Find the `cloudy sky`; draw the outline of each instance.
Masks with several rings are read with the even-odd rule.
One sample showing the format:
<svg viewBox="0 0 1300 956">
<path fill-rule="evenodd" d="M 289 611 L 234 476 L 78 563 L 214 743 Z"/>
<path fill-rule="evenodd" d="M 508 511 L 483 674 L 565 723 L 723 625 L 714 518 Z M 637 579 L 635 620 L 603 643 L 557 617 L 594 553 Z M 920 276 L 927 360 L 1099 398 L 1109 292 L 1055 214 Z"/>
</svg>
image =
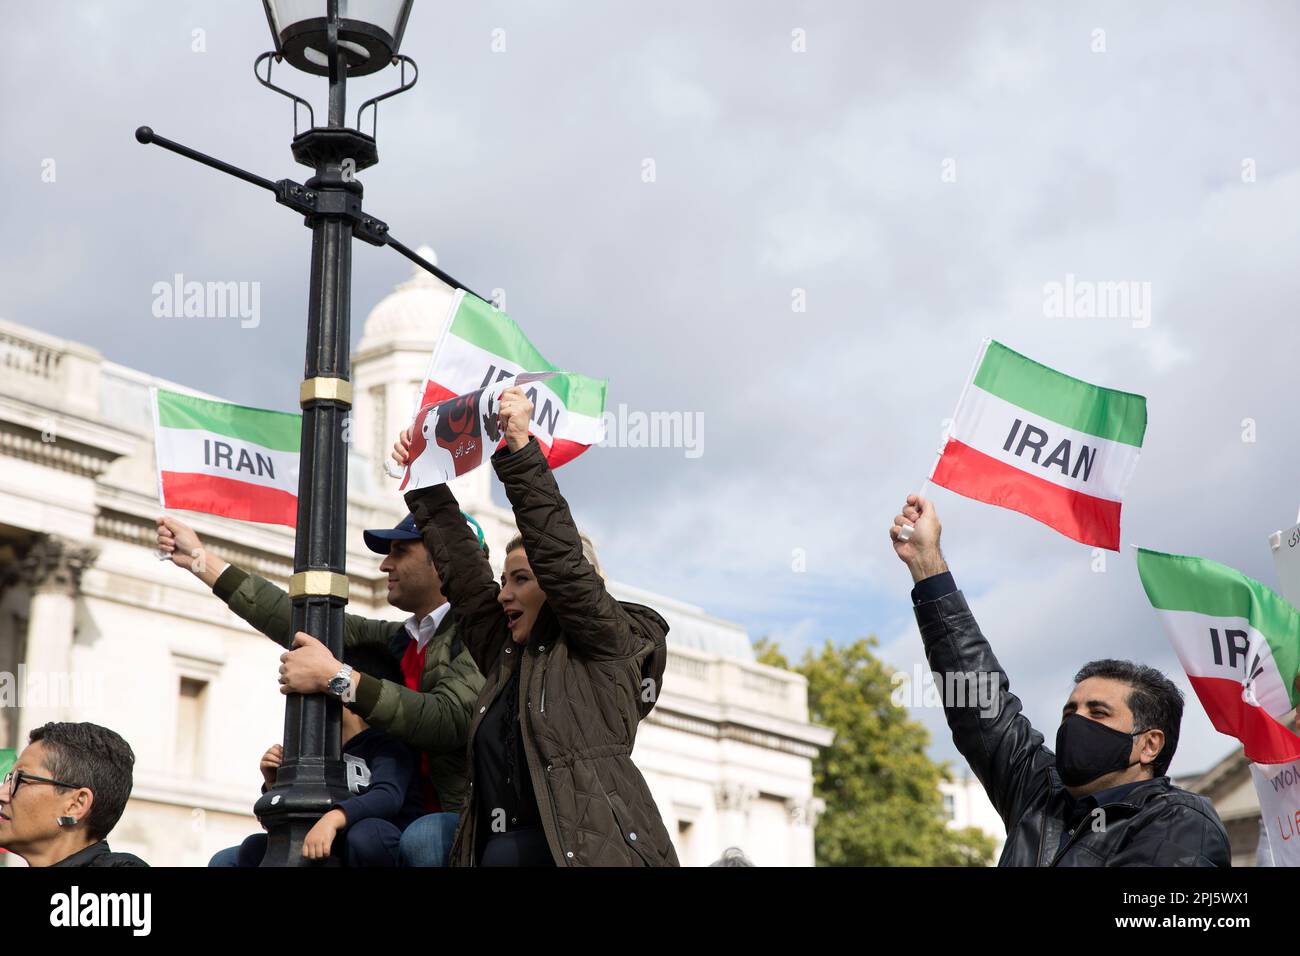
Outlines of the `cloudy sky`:
<svg viewBox="0 0 1300 956">
<path fill-rule="evenodd" d="M 407 244 L 433 244 L 443 266 L 477 289 L 505 288 L 509 310 L 553 362 L 610 379 L 610 405 L 704 414 L 703 455 L 689 459 L 682 449 L 598 448 L 564 470 L 561 482 L 615 577 L 691 601 L 779 641 L 787 652 L 875 633 L 889 662 L 908 670 L 923 659 L 907 596 L 910 583 L 885 534 L 903 496 L 920 485 L 982 337 L 991 336 L 1057 369 L 1149 397 L 1150 428 L 1124 508 L 1124 549 L 1097 571 L 1091 551 L 1019 515 L 935 491 L 949 560 L 1034 722 L 1051 734 L 1077 665 L 1099 655 L 1143 659 L 1185 680 L 1138 582 L 1129 543 L 1215 558 L 1275 584 L 1267 534 L 1297 519 L 1300 199 L 1297 9 L 1291 2 L 1121 4 L 777 2 L 419 2 L 403 47 L 422 67 L 417 88 L 381 107 L 378 167 L 362 174 L 368 206 Z M 111 359 L 249 404 L 294 409 L 302 361 L 309 239 L 299 220 L 258 191 L 132 139 L 139 124 L 273 178 L 309 176 L 289 156 L 291 106 L 253 81 L 251 62 L 270 43 L 260 3 L 46 0 L 10 26 L 0 67 L 0 160 L 7 228 L 0 232 L 0 317 L 91 344 Z M 255 329 L 154 319 L 151 287 L 181 271 L 187 278 L 260 282 L 262 321 Z M 1150 283 L 1151 320 L 1047 317 L 1043 286 L 1066 279 Z M 354 345 L 366 311 L 410 270 L 393 252 L 355 244 Z M 1191 701 L 1174 773 L 1199 772 L 1232 748 Z M 283 79 L 322 108 L 323 83 L 283 71 Z M 388 75 L 356 83 L 352 105 L 384 87 Z M 939 731 L 934 753 L 955 753 Z M 942 714 L 916 711 L 936 730 Z"/>
</svg>

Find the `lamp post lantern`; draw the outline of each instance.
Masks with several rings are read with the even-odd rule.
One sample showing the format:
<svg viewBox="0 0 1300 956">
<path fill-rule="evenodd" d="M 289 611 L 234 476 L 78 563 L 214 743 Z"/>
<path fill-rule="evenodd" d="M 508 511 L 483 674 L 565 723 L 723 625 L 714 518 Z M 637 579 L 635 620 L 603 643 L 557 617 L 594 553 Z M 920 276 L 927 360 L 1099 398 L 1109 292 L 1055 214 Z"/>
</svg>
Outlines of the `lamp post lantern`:
<svg viewBox="0 0 1300 956">
<path fill-rule="evenodd" d="M 294 568 L 290 586 L 292 632 L 305 631 L 325 644 L 336 658 L 342 658 L 344 615 L 348 594 L 346 567 L 348 425 L 351 407 L 350 342 L 351 244 L 354 237 L 378 246 L 390 246 L 456 288 L 468 288 L 391 237 L 386 223 L 362 211 L 362 187 L 354 174 L 378 162 L 375 131 L 378 102 L 413 87 L 419 75 L 415 63 L 398 52 L 413 0 L 262 0 L 276 48 L 258 57 L 253 68 L 260 84 L 294 100 L 293 158 L 315 170 L 305 184 L 286 179 L 274 182 L 159 136 L 146 126 L 135 131 L 139 143 L 154 144 L 275 193 L 276 201 L 303 215 L 312 235 L 305 364 L 298 398 L 303 409 Z M 275 785 L 257 801 L 254 811 L 269 831 L 264 866 L 301 866 L 304 837 L 319 817 L 348 794 L 341 754 L 341 702 L 330 694 L 287 695 L 282 763 Z M 310 103 L 271 82 L 272 63 L 284 61 L 305 72 L 328 77 L 327 123 L 317 127 Z M 361 104 L 354 128 L 345 121 L 347 78 L 376 72 L 391 64 L 400 66 L 400 86 Z M 362 113 L 374 109 L 371 134 L 360 132 Z M 297 131 L 300 106 L 308 111 L 308 129 Z"/>
<path fill-rule="evenodd" d="M 333 30 L 338 52 L 346 59 L 348 75 L 356 76 L 365 75 L 382 70 L 398 52 L 412 5 L 412 0 L 341 0 L 337 5 L 320 0 L 262 0 L 276 47 L 276 52 L 301 71 L 326 76 L 330 75 L 331 30 Z"/>
</svg>

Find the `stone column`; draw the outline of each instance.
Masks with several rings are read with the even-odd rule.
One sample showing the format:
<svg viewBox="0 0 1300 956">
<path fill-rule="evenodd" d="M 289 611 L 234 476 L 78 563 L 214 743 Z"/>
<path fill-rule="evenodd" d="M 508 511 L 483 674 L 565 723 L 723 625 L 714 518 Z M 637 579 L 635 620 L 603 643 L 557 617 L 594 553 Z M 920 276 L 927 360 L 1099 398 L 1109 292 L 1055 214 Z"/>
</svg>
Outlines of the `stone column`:
<svg viewBox="0 0 1300 956">
<path fill-rule="evenodd" d="M 751 786 L 737 781 L 727 781 L 717 785 L 715 792 L 716 807 L 718 812 L 718 833 L 720 841 L 713 858 L 717 858 L 726 848 L 739 847 L 752 859 L 754 847 L 747 845 L 750 838 L 749 809 L 759 793 Z"/>
<path fill-rule="evenodd" d="M 790 821 L 787 864 L 791 866 L 815 866 L 815 846 L 814 833 L 817 820 L 825 809 L 825 801 L 817 797 L 789 798 L 784 803 Z"/>
<path fill-rule="evenodd" d="M 20 564 L 19 577 L 31 590 L 26 646 L 19 686 L 24 698 L 19 724 L 18 750 L 25 746 L 29 732 L 45 722 L 69 718 L 71 701 L 64 699 L 74 685 L 71 677 L 76 601 L 82 575 L 97 557 L 99 549 L 53 536 L 44 536 L 37 540 Z"/>
</svg>

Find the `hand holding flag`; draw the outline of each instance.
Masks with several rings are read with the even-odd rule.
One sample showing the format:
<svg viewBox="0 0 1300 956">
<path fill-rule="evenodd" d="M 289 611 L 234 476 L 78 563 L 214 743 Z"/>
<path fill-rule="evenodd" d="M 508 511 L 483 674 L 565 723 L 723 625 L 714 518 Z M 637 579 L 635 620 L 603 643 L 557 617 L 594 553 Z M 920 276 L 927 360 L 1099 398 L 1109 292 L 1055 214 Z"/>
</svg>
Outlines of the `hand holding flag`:
<svg viewBox="0 0 1300 956">
<path fill-rule="evenodd" d="M 480 466 L 504 439 L 513 451 L 527 444 L 532 427 L 533 403 L 519 386 L 551 378 L 554 373 L 520 374 L 509 380 L 421 408 L 412 427 L 403 432 L 392 457 L 406 468 L 399 489 L 403 492 L 445 483 Z"/>
<path fill-rule="evenodd" d="M 504 433 L 507 446 L 511 452 L 520 451 L 528 442 L 534 406 L 519 386 L 512 386 L 502 392 L 499 400 L 498 411 L 500 425 Z"/>
<path fill-rule="evenodd" d="M 895 517 L 890 533 L 896 555 L 908 566 L 915 583 L 948 570 L 940 549 L 941 526 L 933 505 L 930 501 L 918 495 L 908 495 L 901 514 Z"/>
<path fill-rule="evenodd" d="M 528 430 L 534 406 L 519 386 L 511 386 L 501 393 L 494 421 L 497 429 L 497 437 L 504 433 L 507 446 L 512 452 L 520 450 L 527 444 L 529 434 Z M 399 468 L 406 468 L 412 460 L 415 452 L 412 429 L 408 428 L 401 433 L 394 444 L 391 457 Z M 492 416 L 484 414 L 485 431 L 488 421 Z"/>
<path fill-rule="evenodd" d="M 484 403 L 491 406 L 505 386 L 528 383 L 524 391 L 536 410 L 531 429 L 552 469 L 561 466 L 604 438 L 605 382 L 558 369 L 541 355 L 513 320 L 492 305 L 461 290 L 452 299 L 444 332 L 431 358 L 413 418 L 429 414 L 444 401 L 461 398 L 468 407 L 470 394 L 501 385 Z M 424 421 L 418 421 L 412 435 L 416 453 L 413 462 L 427 446 L 428 435 L 422 435 Z M 478 416 L 482 431 L 495 445 L 500 438 L 491 434 L 496 418 L 484 420 L 485 407 Z M 457 427 L 469 428 L 464 407 L 454 411 Z M 390 468 L 385 467 L 391 477 L 402 477 Z M 439 417 L 445 430 L 449 421 Z M 470 470 L 462 467 L 455 474 Z M 420 446 L 422 436 L 427 445 Z"/>
</svg>

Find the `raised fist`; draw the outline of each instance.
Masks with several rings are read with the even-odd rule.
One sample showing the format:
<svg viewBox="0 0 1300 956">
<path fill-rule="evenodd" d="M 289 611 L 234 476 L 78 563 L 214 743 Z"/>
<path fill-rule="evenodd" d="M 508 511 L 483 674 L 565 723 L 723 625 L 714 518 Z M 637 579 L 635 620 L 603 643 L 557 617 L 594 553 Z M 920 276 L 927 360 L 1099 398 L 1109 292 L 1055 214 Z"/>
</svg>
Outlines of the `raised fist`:
<svg viewBox="0 0 1300 956">
<path fill-rule="evenodd" d="M 512 452 L 520 451 L 527 443 L 534 406 L 519 386 L 513 386 L 502 391 L 498 404 L 498 417 L 505 434 L 508 449 Z"/>
<path fill-rule="evenodd" d="M 908 496 L 901 513 L 895 517 L 889 533 L 896 554 L 909 568 L 915 582 L 948 569 L 940 551 L 941 526 L 932 502 L 914 494 Z M 901 533 L 905 527 L 911 530 L 905 538 Z"/>
</svg>

